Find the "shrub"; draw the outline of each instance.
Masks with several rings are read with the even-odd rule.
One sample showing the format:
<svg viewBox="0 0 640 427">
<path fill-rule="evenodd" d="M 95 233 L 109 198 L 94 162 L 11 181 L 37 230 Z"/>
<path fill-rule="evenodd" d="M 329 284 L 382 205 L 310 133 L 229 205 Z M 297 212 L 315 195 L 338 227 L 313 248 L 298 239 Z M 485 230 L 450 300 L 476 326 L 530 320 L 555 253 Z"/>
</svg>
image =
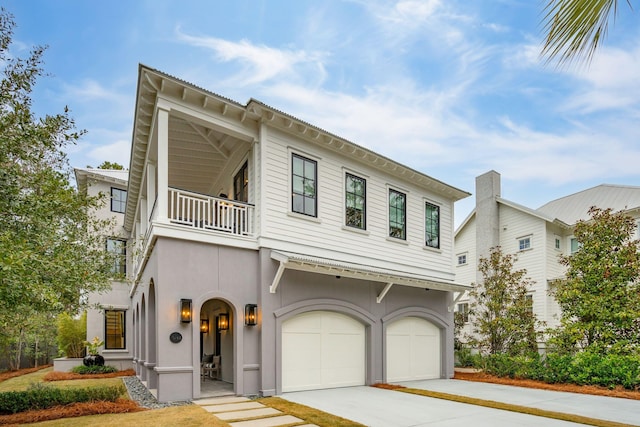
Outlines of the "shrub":
<svg viewBox="0 0 640 427">
<path fill-rule="evenodd" d="M 57 340 L 59 348 L 63 351 L 66 357 L 73 358 L 83 357 L 84 354 L 86 334 L 86 312 L 84 312 L 79 319 L 75 319 L 67 313 L 61 313 L 57 319 Z"/>
<path fill-rule="evenodd" d="M 24 391 L 13 391 L 0 393 L 0 414 L 9 414 L 31 410 L 45 409 L 56 406 L 79 402 L 108 401 L 114 401 L 126 392 L 124 385 L 66 389 L 36 384 L 29 389 Z"/>
<path fill-rule="evenodd" d="M 118 372 L 118 369 L 112 366 L 104 365 L 93 365 L 89 366 L 81 365 L 79 366 L 73 367 L 71 371 L 78 374 L 102 374 L 109 373 Z"/>
<path fill-rule="evenodd" d="M 472 350 L 467 347 L 462 346 L 457 350 L 455 351 L 456 361 L 456 366 L 465 367 L 471 367 L 475 366 L 476 362 L 476 356 L 472 354 Z"/>
</svg>

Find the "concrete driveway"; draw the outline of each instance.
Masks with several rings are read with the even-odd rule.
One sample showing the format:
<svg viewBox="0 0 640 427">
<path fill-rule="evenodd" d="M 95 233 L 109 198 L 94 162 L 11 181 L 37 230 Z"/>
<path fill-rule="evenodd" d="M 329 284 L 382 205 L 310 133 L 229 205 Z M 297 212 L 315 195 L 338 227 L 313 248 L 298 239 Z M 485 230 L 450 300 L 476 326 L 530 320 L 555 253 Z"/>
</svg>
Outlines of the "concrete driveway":
<svg viewBox="0 0 640 427">
<path fill-rule="evenodd" d="M 580 424 L 461 403 L 363 386 L 357 387 L 285 393 L 281 397 L 287 400 L 312 407 L 373 427 L 382 427 L 457 426 L 463 427 L 530 426 L 575 426 Z M 614 421 L 634 425 L 640 425 L 640 401 L 565 393 L 456 380 L 431 380 L 402 383 L 408 387 L 438 391 L 490 400 Z"/>
</svg>

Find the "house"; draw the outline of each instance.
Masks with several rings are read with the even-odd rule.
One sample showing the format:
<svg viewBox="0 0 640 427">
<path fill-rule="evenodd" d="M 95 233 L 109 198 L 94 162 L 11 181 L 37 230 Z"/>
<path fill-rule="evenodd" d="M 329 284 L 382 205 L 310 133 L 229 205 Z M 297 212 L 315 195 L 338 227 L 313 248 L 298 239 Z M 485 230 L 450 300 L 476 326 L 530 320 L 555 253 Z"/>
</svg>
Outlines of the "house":
<svg viewBox="0 0 640 427">
<path fill-rule="evenodd" d="M 253 99 L 243 105 L 146 66 L 139 67 L 126 207 L 123 222 L 129 241 L 127 248 L 127 275 L 131 283 L 127 295 L 105 296 L 114 307 L 124 307 L 125 354 L 131 354 L 136 373 L 161 402 L 203 397 L 210 376 L 202 376 L 201 359 L 210 355 L 220 356 L 219 380 L 232 385 L 235 395 L 273 395 L 288 391 L 329 388 L 427 378 L 448 378 L 453 376 L 453 294 L 470 288 L 454 281 L 453 203 L 469 194 Z M 99 334 L 102 328 L 96 328 L 87 335 Z"/>
<path fill-rule="evenodd" d="M 106 196 L 106 202 L 94 214 L 99 220 L 109 220 L 111 224 L 107 230 L 103 230 L 105 250 L 114 253 L 110 293 L 91 293 L 86 296 L 90 304 L 97 307 L 87 312 L 87 341 L 98 335 L 104 342 L 102 353 L 106 363 L 121 370 L 133 368 L 133 353 L 125 332 L 133 329 L 129 298 L 130 286 L 126 279 L 126 255 L 128 235 L 123 226 L 127 195 L 128 170 L 110 170 L 87 168 L 75 168 L 76 183 L 79 191 L 93 197 L 102 194 Z"/>
<path fill-rule="evenodd" d="M 529 294 L 534 314 L 549 327 L 558 327 L 560 310 L 554 298 L 549 292 L 549 286 L 552 281 L 564 276 L 565 268 L 559 262 L 559 255 L 569 255 L 578 249 L 578 244 L 572 233 L 577 221 L 589 219 L 588 209 L 593 206 L 621 211 L 640 220 L 640 187 L 613 185 L 604 184 L 551 201 L 536 209 L 525 207 L 501 197 L 500 173 L 490 171 L 476 178 L 476 206 L 455 232 L 455 254 L 454 262 L 457 282 L 469 284 L 482 282 L 482 277 L 477 268 L 479 258 L 488 256 L 490 248 L 500 246 L 504 253 L 517 254 L 518 258 L 515 268 L 527 270 L 527 274 L 534 282 Z M 469 296 L 462 296 L 457 303 L 456 311 L 468 314 Z M 463 332 L 470 333 L 472 320 L 466 315 L 467 323 Z"/>
</svg>

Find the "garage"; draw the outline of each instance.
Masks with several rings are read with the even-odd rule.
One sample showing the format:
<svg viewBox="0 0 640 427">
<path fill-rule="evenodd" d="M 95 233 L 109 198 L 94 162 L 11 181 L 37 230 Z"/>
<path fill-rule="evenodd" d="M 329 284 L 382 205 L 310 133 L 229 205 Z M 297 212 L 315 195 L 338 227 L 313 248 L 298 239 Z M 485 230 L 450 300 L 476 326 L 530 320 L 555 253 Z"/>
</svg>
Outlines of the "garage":
<svg viewBox="0 0 640 427">
<path fill-rule="evenodd" d="M 416 317 L 406 317 L 389 324 L 386 329 L 386 381 L 390 383 L 404 381 L 440 378 L 441 366 L 441 348 L 440 329 L 429 321 Z"/>
<path fill-rule="evenodd" d="M 346 315 L 327 311 L 313 311 L 296 316 L 283 322 L 282 327 L 282 392 L 365 385 L 365 328 L 362 323 Z"/>
</svg>

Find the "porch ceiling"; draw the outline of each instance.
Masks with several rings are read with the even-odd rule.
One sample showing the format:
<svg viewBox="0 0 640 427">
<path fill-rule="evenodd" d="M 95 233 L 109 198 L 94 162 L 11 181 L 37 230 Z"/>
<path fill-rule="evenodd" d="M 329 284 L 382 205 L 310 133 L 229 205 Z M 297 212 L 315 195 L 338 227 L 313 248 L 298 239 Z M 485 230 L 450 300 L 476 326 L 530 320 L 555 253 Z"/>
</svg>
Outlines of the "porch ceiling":
<svg viewBox="0 0 640 427">
<path fill-rule="evenodd" d="M 211 191 L 217 191 L 213 187 L 229 165 L 229 161 L 240 151 L 245 151 L 249 148 L 247 143 L 231 136 L 179 117 L 169 116 L 169 185 L 172 187 L 195 192 L 214 195 Z"/>
</svg>

